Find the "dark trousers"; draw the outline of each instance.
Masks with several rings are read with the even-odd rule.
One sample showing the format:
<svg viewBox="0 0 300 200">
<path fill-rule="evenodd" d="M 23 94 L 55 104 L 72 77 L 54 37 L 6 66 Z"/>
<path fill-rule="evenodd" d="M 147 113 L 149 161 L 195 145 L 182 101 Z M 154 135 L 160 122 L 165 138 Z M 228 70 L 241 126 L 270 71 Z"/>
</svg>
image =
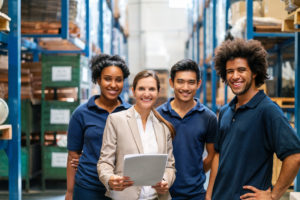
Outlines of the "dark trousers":
<svg viewBox="0 0 300 200">
<path fill-rule="evenodd" d="M 90 190 L 82 187 L 77 184 L 75 184 L 73 194 L 73 200 L 112 200 L 104 195 L 106 191 L 100 191 Z"/>
</svg>

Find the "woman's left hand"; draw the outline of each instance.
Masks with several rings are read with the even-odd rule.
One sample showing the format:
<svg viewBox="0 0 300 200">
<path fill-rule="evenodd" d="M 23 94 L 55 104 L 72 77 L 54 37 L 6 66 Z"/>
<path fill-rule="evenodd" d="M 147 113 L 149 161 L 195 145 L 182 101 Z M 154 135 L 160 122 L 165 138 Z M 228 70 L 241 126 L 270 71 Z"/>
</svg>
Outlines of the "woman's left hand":
<svg viewBox="0 0 300 200">
<path fill-rule="evenodd" d="M 166 194 L 164 193 L 168 192 L 169 188 L 168 183 L 164 180 L 162 180 L 162 181 L 158 183 L 154 186 L 151 187 L 154 188 L 157 192 L 159 194 Z"/>
</svg>

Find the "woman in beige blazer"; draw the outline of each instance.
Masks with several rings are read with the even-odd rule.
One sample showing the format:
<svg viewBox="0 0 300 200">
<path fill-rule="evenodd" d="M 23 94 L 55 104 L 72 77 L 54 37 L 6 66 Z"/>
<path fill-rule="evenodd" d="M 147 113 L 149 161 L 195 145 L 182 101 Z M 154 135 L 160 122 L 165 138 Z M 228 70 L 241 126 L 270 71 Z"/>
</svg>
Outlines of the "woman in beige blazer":
<svg viewBox="0 0 300 200">
<path fill-rule="evenodd" d="M 161 117 L 155 110 L 153 106 L 158 96 L 160 85 L 157 75 L 152 71 L 142 71 L 136 75 L 133 84 L 133 93 L 136 100 L 136 104 L 128 110 L 112 114 L 108 117 L 104 131 L 102 147 L 99 162 L 98 160 L 97 168 L 100 181 L 104 184 L 107 190 L 106 195 L 114 199 L 130 200 L 151 199 L 170 199 L 169 189 L 175 180 L 175 163 L 172 151 L 172 139 L 175 135 L 175 131 L 171 124 Z M 162 181 L 153 186 L 133 186 L 133 181 L 128 177 L 123 176 L 123 164 L 125 154 L 143 154 L 148 153 L 168 154 L 168 161 Z"/>
</svg>

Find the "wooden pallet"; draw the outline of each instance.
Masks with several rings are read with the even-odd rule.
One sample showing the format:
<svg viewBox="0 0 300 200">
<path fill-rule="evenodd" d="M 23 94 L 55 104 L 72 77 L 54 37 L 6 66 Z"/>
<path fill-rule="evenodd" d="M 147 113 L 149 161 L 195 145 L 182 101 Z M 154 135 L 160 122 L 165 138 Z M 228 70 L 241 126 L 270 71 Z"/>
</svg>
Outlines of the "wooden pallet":
<svg viewBox="0 0 300 200">
<path fill-rule="evenodd" d="M 50 38 L 48 39 L 43 39 L 39 41 L 39 45 L 42 49 L 51 50 L 81 50 L 80 48 L 71 42 L 71 41 L 60 38 Z"/>
<path fill-rule="evenodd" d="M 281 25 L 255 25 L 254 27 L 254 31 L 257 32 L 281 32 Z"/>
<path fill-rule="evenodd" d="M 294 108 L 295 102 L 295 98 L 289 97 L 274 97 L 270 99 L 275 102 L 282 108 Z"/>
<path fill-rule="evenodd" d="M 10 125 L 0 125 L 0 132 L 3 134 L 0 134 L 0 140 L 11 140 L 12 138 L 12 126 Z"/>
<path fill-rule="evenodd" d="M 61 31 L 61 23 L 59 22 L 30 22 L 22 21 L 21 24 L 21 33 L 24 34 L 59 34 Z M 80 34 L 80 30 L 78 26 L 71 22 L 69 24 L 69 33 L 73 36 L 79 36 Z"/>
<path fill-rule="evenodd" d="M 300 31 L 300 29 L 295 28 L 295 25 L 300 25 L 300 8 L 297 9 L 297 10 L 288 15 L 284 21 L 283 21 L 281 30 L 284 32 L 296 32 Z"/>
</svg>

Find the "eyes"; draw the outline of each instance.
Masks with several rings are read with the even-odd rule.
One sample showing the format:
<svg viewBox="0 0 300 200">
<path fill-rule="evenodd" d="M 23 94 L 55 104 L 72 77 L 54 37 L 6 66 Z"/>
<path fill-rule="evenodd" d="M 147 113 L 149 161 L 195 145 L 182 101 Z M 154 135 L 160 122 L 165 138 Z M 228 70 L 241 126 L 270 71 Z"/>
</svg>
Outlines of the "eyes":
<svg viewBox="0 0 300 200">
<path fill-rule="evenodd" d="M 120 76 L 116 77 L 108 76 L 104 76 L 103 79 L 108 82 L 110 82 L 114 80 L 119 83 L 123 82 L 123 77 L 118 77 Z"/>
<path fill-rule="evenodd" d="M 140 86 L 136 88 L 138 89 L 136 90 L 141 91 L 146 91 L 146 87 Z M 151 87 L 147 89 L 152 92 L 158 91 L 157 90 L 157 88 L 155 87 Z"/>
<path fill-rule="evenodd" d="M 247 68 L 243 67 L 238 67 L 240 68 L 235 69 L 237 70 L 233 69 L 226 69 L 226 74 L 229 75 L 234 73 L 234 71 L 237 71 L 239 73 L 243 73 L 247 71 Z"/>
<path fill-rule="evenodd" d="M 183 84 L 188 83 L 190 85 L 195 85 L 196 84 L 196 80 L 188 80 L 178 79 L 175 81 L 179 84 Z"/>
</svg>

